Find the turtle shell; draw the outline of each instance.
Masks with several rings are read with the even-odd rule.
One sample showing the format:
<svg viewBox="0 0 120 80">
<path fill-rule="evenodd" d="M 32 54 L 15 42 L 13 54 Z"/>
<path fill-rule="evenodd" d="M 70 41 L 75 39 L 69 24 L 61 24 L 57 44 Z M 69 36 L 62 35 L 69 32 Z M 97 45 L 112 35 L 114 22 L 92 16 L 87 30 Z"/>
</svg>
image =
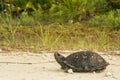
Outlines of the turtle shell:
<svg viewBox="0 0 120 80">
<path fill-rule="evenodd" d="M 72 54 L 61 60 L 62 65 L 61 65 L 65 71 L 66 70 L 71 69 L 75 72 L 79 72 L 84 71 L 82 72 L 94 71 L 98 71 L 102 70 L 106 68 L 108 64 L 105 60 L 104 58 L 103 58 L 98 54 L 94 52 L 90 51 L 83 51 L 79 52 L 76 52 Z"/>
</svg>

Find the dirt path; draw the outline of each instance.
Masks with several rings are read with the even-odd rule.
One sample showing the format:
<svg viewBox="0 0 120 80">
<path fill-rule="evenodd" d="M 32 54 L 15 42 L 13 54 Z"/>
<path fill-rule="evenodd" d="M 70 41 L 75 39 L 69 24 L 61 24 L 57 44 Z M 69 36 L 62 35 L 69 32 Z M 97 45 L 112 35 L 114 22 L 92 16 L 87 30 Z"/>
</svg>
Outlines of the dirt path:
<svg viewBox="0 0 120 80">
<path fill-rule="evenodd" d="M 71 73 L 66 73 L 60 69 L 60 67 L 56 62 L 54 59 L 53 54 L 49 53 L 41 54 L 36 54 L 21 52 L 17 53 L 0 53 L 0 80 L 120 80 L 120 56 L 114 56 L 102 55 L 110 64 L 105 71 L 104 71 L 100 73 L 77 73 L 69 74 Z"/>
</svg>

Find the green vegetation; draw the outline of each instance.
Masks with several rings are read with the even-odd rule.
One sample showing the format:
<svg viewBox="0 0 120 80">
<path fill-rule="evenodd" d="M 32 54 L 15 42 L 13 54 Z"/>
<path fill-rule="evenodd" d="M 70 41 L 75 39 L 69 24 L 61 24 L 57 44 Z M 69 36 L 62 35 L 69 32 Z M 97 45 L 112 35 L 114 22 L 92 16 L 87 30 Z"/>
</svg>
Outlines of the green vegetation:
<svg viewBox="0 0 120 80">
<path fill-rule="evenodd" d="M 43 25 L 31 27 L 32 26 L 1 26 L 0 29 L 1 30 L 0 35 L 1 33 L 0 40 L 1 38 L 0 45 L 1 45 L 3 49 L 8 50 L 20 50 L 38 52 L 42 50 L 49 50 L 47 51 L 62 49 L 70 49 L 74 50 L 78 49 L 95 50 L 99 50 L 103 51 L 112 50 L 120 50 L 120 35 L 120 30 L 118 31 L 113 31 L 106 29 L 94 28 L 90 28 L 84 25 L 82 25 L 75 23 L 77 24 L 69 25 L 65 25 L 55 24 L 47 25 L 41 26 Z"/>
<path fill-rule="evenodd" d="M 110 50 L 120 50 L 120 9 L 120 0 L 113 0 L 115 1 L 109 0 L 59 0 L 1 0 L 0 5 L 0 48 L 2 48 L 6 50 L 20 50 L 38 52 L 42 50 L 47 50 L 70 49 L 74 50 L 77 49 L 98 50 L 105 50 L 103 51 Z"/>
</svg>

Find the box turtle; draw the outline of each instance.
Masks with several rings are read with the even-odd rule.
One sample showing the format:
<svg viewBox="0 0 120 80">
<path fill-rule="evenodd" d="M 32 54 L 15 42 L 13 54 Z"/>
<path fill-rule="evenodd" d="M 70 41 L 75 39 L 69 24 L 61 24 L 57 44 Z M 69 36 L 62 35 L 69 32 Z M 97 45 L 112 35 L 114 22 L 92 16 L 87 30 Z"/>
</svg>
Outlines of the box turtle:
<svg viewBox="0 0 120 80">
<path fill-rule="evenodd" d="M 96 71 L 96 72 L 106 69 L 106 68 L 109 64 L 109 63 L 105 61 L 105 59 L 95 52 L 89 51 L 79 51 L 81 52 L 76 52 L 70 55 L 69 55 L 66 57 L 63 56 L 57 52 L 54 53 L 54 56 L 57 62 L 60 64 L 61 68 L 62 69 L 66 71 L 69 71 L 67 70 L 72 69 L 74 73 L 75 72 L 87 72 Z"/>
</svg>

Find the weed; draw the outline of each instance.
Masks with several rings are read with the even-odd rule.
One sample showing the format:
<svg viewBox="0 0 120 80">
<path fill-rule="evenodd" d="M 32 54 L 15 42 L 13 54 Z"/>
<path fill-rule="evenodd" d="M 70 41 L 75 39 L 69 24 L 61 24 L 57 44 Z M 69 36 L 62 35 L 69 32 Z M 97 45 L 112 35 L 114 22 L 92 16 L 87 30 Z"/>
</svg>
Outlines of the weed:
<svg viewBox="0 0 120 80">
<path fill-rule="evenodd" d="M 111 50 L 119 50 L 120 48 L 119 49 L 120 44 L 119 43 L 120 39 L 119 34 L 120 36 L 120 31 L 112 31 L 107 29 L 95 28 L 91 28 L 87 26 L 84 25 L 84 26 L 80 24 L 66 25 L 50 24 L 52 25 L 43 25 L 31 27 L 25 26 L 0 26 L 0 37 L 1 43 L 0 41 L 0 46 L 7 49 L 14 50 L 14 49 L 28 51 L 39 52 L 42 50 L 46 50 L 51 51 L 61 49 L 70 49 L 74 50 L 78 49 L 91 50 L 100 50 L 104 51 Z"/>
</svg>

